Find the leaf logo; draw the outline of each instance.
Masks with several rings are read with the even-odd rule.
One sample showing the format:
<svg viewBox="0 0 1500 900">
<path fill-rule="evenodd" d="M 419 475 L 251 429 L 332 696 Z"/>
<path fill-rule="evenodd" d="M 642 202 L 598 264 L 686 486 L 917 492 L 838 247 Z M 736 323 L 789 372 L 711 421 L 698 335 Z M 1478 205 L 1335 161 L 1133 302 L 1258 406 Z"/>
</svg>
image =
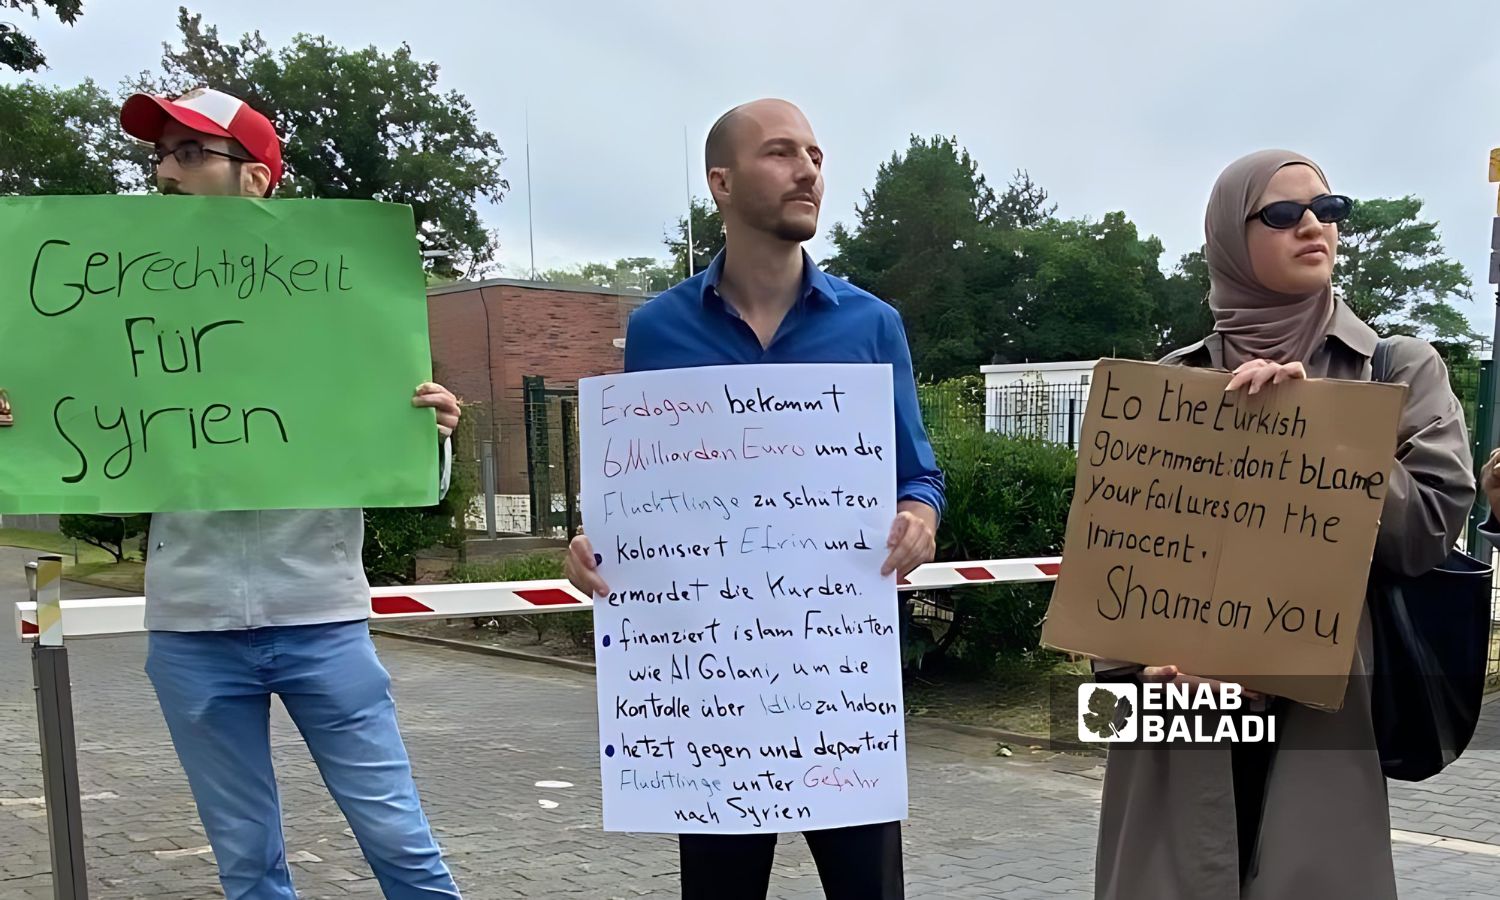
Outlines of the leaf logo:
<svg viewBox="0 0 1500 900">
<path fill-rule="evenodd" d="M 1137 729 L 1138 687 L 1133 684 L 1117 684 L 1085 683 L 1079 685 L 1078 698 L 1079 717 L 1078 730 L 1080 740 L 1088 742 L 1108 742 L 1131 741 L 1135 739 Z"/>
</svg>

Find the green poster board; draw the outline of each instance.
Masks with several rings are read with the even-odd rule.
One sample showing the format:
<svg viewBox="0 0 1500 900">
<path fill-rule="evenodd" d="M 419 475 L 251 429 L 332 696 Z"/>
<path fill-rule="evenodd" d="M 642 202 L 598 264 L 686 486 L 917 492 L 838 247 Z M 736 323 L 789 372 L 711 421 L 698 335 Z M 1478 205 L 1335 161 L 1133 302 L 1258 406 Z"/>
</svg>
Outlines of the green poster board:
<svg viewBox="0 0 1500 900">
<path fill-rule="evenodd" d="M 16 423 L 0 430 L 0 513 L 125 512 L 431 505 L 437 498 L 438 439 L 432 410 L 411 407 L 412 392 L 431 372 L 424 285 L 409 207 L 375 202 L 167 196 L 0 198 L 0 386 L 9 392 Z"/>
</svg>

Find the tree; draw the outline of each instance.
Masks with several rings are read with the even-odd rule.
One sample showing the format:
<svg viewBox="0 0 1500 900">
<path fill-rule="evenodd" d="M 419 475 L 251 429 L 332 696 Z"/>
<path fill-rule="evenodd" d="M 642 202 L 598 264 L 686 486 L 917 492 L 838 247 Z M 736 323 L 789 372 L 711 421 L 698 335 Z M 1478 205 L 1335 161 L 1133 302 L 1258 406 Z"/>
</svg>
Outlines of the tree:
<svg viewBox="0 0 1500 900">
<path fill-rule="evenodd" d="M 651 257 L 618 258 L 613 264 L 598 262 L 547 270 L 538 274 L 538 280 L 557 283 L 601 287 L 622 291 L 636 291 L 644 293 L 658 292 L 669 288 L 680 279 L 670 264 Z"/>
<path fill-rule="evenodd" d="M 987 315 L 986 297 L 969 286 L 968 264 L 983 236 L 992 231 L 997 219 L 998 201 L 974 159 L 951 137 L 922 138 L 913 134 L 905 153 L 896 153 L 878 168 L 874 187 L 864 192 L 864 202 L 856 208 L 856 223 L 851 229 L 836 223 L 830 235 L 837 252 L 824 266 L 894 304 L 905 319 L 917 373 L 940 379 L 967 372 L 986 359 L 993 322 Z"/>
<path fill-rule="evenodd" d="M 1156 302 L 1151 321 L 1154 331 L 1155 348 L 1152 355 L 1159 358 L 1179 348 L 1193 344 L 1212 332 L 1215 322 L 1207 303 L 1210 281 L 1206 259 L 1201 249 L 1184 254 L 1175 270 L 1162 281 L 1156 292 Z"/>
<path fill-rule="evenodd" d="M 118 105 L 90 79 L 75 88 L 52 89 L 29 81 L 11 85 L 0 85 L 0 121 L 6 124 L 0 131 L 0 195 L 77 194 L 111 194 L 143 189 L 144 152 L 126 137 L 118 123 Z"/>
<path fill-rule="evenodd" d="M 997 203 L 996 220 L 1002 227 L 1017 228 L 1032 227 L 1054 217 L 1058 207 L 1056 203 L 1048 203 L 1049 193 L 1034 182 L 1026 170 L 1018 169 Z"/>
<path fill-rule="evenodd" d="M 1008 354 L 1017 360 L 1036 362 L 1089 359 L 1107 356 L 1136 359 L 1153 357 L 1159 341 L 1151 320 L 1165 278 L 1158 267 L 1163 244 L 1155 237 L 1142 238 L 1123 212 L 1112 212 L 1096 223 L 1086 220 L 1046 221 L 1036 227 L 1008 232 L 1004 255 L 1013 256 L 1018 264 L 1008 307 L 1013 310 L 1014 328 Z"/>
<path fill-rule="evenodd" d="M 319 36 L 300 34 L 286 47 L 273 52 L 257 31 L 225 44 L 215 28 L 180 8 L 181 48 L 164 45 L 162 77 L 141 76 L 139 87 L 172 94 L 203 84 L 235 94 L 270 116 L 285 140 L 286 194 L 311 197 L 373 199 L 411 205 L 421 250 L 448 252 L 427 262 L 440 277 L 473 271 L 492 260 L 497 244 L 478 218 L 478 205 L 482 200 L 500 201 L 510 185 L 500 176 L 504 157 L 495 135 L 479 129 L 474 108 L 462 94 L 437 90 L 438 65 L 415 59 L 408 44 L 386 54 L 373 47 L 350 51 Z"/>
<path fill-rule="evenodd" d="M 692 273 L 703 271 L 724 247 L 725 237 L 722 218 L 716 206 L 712 201 L 692 197 L 690 211 L 692 222 L 693 264 Z M 678 280 L 689 277 L 687 261 L 687 217 L 679 217 L 673 230 L 664 235 L 663 241 L 673 258 L 672 269 Z"/>
<path fill-rule="evenodd" d="M 100 548 L 110 553 L 117 563 L 124 562 L 124 545 L 130 538 L 145 534 L 149 523 L 149 516 L 61 515 L 59 519 L 60 534 Z"/>
<path fill-rule="evenodd" d="M 0 21 L 0 67 L 6 67 L 16 71 L 35 72 L 47 65 L 46 58 L 34 40 L 22 32 L 12 23 Z M 81 14 L 82 0 L 0 0 L 0 12 L 7 10 L 29 12 L 34 19 L 39 17 L 39 5 L 50 8 L 62 23 L 72 26 Z"/>
<path fill-rule="evenodd" d="M 1435 222 L 1421 220 L 1423 201 L 1413 195 L 1395 199 L 1374 199 L 1357 203 L 1349 219 L 1340 226 L 1338 259 L 1333 282 L 1356 313 L 1382 334 L 1411 334 L 1440 339 L 1470 340 L 1474 337 L 1466 317 L 1451 301 L 1458 299 L 1472 301 L 1471 287 L 1460 263 L 1446 256 Z"/>
</svg>

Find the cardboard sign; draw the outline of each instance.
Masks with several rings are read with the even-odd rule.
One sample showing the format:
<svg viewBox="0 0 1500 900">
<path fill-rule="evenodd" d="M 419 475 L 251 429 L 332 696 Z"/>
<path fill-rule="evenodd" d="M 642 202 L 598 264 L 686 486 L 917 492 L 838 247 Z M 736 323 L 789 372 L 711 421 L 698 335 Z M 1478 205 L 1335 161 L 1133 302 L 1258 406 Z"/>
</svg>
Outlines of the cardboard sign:
<svg viewBox="0 0 1500 900">
<path fill-rule="evenodd" d="M 906 751 L 895 577 L 879 574 L 895 509 L 895 440 L 891 367 L 887 365 L 760 365 L 668 370 L 586 379 L 579 384 L 584 523 L 611 592 L 594 603 L 604 828 L 620 831 L 742 833 L 798 831 L 900 820 L 907 816 Z"/>
<path fill-rule="evenodd" d="M 0 430 L 0 513 L 70 513 L 429 505 L 436 501 L 438 452 L 433 412 L 410 406 L 412 392 L 431 372 L 423 281 L 409 207 L 374 202 L 167 196 L 0 198 L 0 382 L 14 405 L 14 426 Z"/>
<path fill-rule="evenodd" d="M 1246 687 L 1327 709 L 1341 706 L 1354 652 L 1381 510 L 1393 461 L 1404 386 L 1316 380 L 1267 387 L 1255 396 L 1225 392 L 1228 374 L 1107 359 L 1098 364 L 1092 382 L 1061 571 L 1043 630 L 1043 643 L 1059 649 L 1148 665 L 1176 665 L 1184 673 L 1240 682 Z"/>
</svg>

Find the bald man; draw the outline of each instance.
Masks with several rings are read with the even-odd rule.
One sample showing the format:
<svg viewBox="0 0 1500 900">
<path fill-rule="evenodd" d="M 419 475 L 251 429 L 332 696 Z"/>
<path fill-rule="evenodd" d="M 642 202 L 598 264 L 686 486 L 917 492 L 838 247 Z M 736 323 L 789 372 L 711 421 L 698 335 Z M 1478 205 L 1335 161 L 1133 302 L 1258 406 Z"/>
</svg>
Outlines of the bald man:
<svg viewBox="0 0 1500 900">
<path fill-rule="evenodd" d="M 635 312 L 629 323 L 625 353 L 626 372 L 733 364 L 800 363 L 887 363 L 892 366 L 897 447 L 898 512 L 888 538 L 883 574 L 905 574 L 933 558 L 944 483 L 920 417 L 909 349 L 899 313 L 873 295 L 819 270 L 801 245 L 815 235 L 823 190 L 823 153 L 804 114 L 793 104 L 780 100 L 760 100 L 730 109 L 710 130 L 705 149 L 708 184 L 726 227 L 726 247 L 706 270 L 653 299 Z M 893 900 L 904 897 L 900 822 L 805 832 L 828 898 L 834 900 Z M 765 900 L 777 838 L 775 834 L 725 835 L 695 834 L 679 836 L 684 900 Z M 573 542 L 565 565 L 573 585 L 596 596 L 608 593 L 588 539 L 580 535 Z"/>
</svg>

